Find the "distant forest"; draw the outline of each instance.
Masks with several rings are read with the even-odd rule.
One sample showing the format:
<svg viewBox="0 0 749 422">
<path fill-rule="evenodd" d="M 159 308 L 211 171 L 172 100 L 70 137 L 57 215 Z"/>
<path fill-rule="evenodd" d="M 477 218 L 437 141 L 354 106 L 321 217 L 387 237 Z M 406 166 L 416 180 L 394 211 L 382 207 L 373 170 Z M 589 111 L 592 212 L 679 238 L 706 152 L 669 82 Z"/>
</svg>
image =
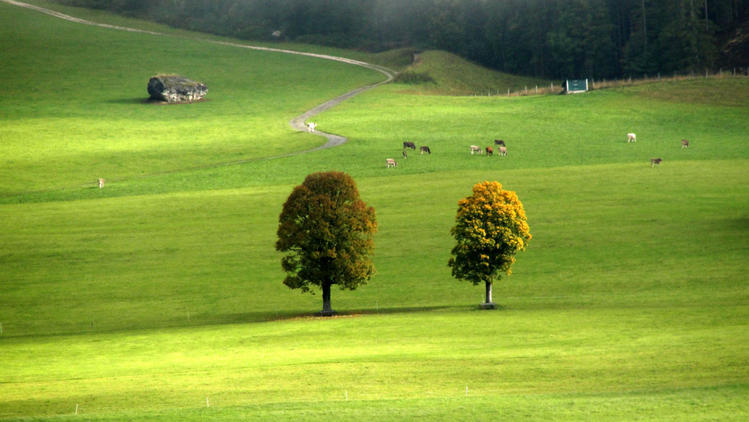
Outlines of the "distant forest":
<svg viewBox="0 0 749 422">
<path fill-rule="evenodd" d="M 284 40 L 377 51 L 401 47 L 446 50 L 491 68 L 509 73 L 556 79 L 587 77 L 599 79 L 690 72 L 749 66 L 749 0 L 56 0 L 61 3 L 108 10 L 127 15 L 149 19 L 176 27 L 251 40 Z"/>
</svg>

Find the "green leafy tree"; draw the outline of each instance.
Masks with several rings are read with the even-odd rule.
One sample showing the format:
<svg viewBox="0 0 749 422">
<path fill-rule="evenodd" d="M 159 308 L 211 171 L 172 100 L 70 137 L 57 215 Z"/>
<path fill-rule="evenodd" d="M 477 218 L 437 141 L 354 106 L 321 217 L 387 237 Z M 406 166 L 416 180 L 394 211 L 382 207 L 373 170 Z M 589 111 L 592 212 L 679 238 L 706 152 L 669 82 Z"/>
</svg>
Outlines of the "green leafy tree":
<svg viewBox="0 0 749 422">
<path fill-rule="evenodd" d="M 302 184 L 294 188 L 284 205 L 279 220 L 277 250 L 285 253 L 281 261 L 282 267 L 287 274 L 284 284 L 290 288 L 311 292 L 311 286 L 321 287 L 323 299 L 322 315 L 330 316 L 334 313 L 331 307 L 331 285 L 337 285 L 342 289 L 355 289 L 369 280 L 375 271 L 371 258 L 374 246 L 373 237 L 377 230 L 375 211 L 361 200 L 355 182 L 348 174 L 340 172 L 322 172 L 308 175 Z"/>
<path fill-rule="evenodd" d="M 486 288 L 486 300 L 482 306 L 486 308 L 495 308 L 492 299 L 492 283 L 501 277 L 501 273 L 511 274 L 511 266 L 515 261 L 515 255 L 518 251 L 525 250 L 529 241 L 532 238 L 524 209 L 515 192 L 502 189 L 501 183 L 484 181 L 473 186 L 473 194 L 459 201 L 455 225 L 450 231 L 458 243 L 452 250 L 448 264 L 452 269 L 452 275 L 457 278 L 469 281 L 476 285 L 483 282 Z"/>
</svg>

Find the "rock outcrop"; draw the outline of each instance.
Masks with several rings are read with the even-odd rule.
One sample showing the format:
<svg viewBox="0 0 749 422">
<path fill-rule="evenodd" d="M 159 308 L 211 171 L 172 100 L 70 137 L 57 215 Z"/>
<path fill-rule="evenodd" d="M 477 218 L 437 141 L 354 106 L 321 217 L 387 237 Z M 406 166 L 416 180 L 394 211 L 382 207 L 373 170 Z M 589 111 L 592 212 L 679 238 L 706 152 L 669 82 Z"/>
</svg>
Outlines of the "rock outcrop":
<svg viewBox="0 0 749 422">
<path fill-rule="evenodd" d="M 156 75 L 149 80 L 147 89 L 151 99 L 173 103 L 187 103 L 201 100 L 207 93 L 207 88 L 205 84 L 191 80 L 181 76 L 175 75 Z"/>
</svg>

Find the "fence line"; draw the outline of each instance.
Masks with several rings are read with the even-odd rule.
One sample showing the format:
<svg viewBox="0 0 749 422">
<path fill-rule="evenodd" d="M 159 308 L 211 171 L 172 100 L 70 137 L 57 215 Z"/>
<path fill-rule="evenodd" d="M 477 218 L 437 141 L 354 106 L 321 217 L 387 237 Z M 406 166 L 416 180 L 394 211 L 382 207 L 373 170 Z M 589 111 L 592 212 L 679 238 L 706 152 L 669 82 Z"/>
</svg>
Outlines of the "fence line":
<svg viewBox="0 0 749 422">
<path fill-rule="evenodd" d="M 734 77 L 741 78 L 749 76 L 749 67 L 736 67 L 729 69 L 718 69 L 717 71 L 693 72 L 682 74 L 676 72 L 669 76 L 664 76 L 659 73 L 654 76 L 643 75 L 639 78 L 625 77 L 627 78 L 609 80 L 605 79 L 590 79 L 590 90 L 639 85 L 661 81 L 676 81 L 708 78 L 713 79 L 732 78 Z M 486 95 L 489 96 L 504 96 L 509 97 L 535 95 L 543 95 L 560 94 L 563 92 L 564 82 L 560 83 L 550 82 L 550 86 L 535 86 L 535 89 L 527 86 L 512 89 L 508 88 L 506 93 L 496 89 L 496 94 L 489 90 Z"/>
</svg>

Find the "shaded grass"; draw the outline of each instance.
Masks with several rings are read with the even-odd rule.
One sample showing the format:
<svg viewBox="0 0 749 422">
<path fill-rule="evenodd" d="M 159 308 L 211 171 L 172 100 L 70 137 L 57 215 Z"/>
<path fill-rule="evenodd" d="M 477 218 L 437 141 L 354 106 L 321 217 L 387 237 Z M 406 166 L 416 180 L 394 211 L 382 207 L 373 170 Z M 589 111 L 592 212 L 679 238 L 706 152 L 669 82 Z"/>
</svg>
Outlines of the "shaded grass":
<svg viewBox="0 0 749 422">
<path fill-rule="evenodd" d="M 533 90 L 535 86 L 546 87 L 550 86 L 550 81 L 536 78 L 517 76 L 491 70 L 475 64 L 448 52 L 433 50 L 415 53 L 416 60 L 402 72 L 406 75 L 412 75 L 402 79 L 407 85 L 398 84 L 400 89 L 406 88 L 409 92 L 448 95 L 506 95 L 508 89 L 513 92 L 529 88 Z M 557 87 L 561 89 L 560 83 L 556 83 Z M 417 84 L 420 79 L 422 84 Z"/>
<path fill-rule="evenodd" d="M 703 104 L 731 107 L 742 107 L 745 111 L 749 105 L 749 86 L 746 82 L 746 77 L 742 76 L 735 77 L 729 76 L 723 76 L 719 77 L 713 76 L 713 80 L 718 77 L 717 81 L 704 78 L 696 78 L 681 80 L 671 80 L 658 83 L 651 83 L 636 85 L 621 91 L 627 95 L 635 95 L 642 98 L 654 99 L 676 103 Z M 713 88 L 717 85 L 721 86 L 720 91 Z"/>
<path fill-rule="evenodd" d="M 142 415 L 157 411 L 189 415 L 208 398 L 215 411 L 232 415 L 243 409 L 225 409 L 238 405 L 285 411 L 278 415 L 290 420 L 298 412 L 313 414 L 343 407 L 346 396 L 351 402 L 352 415 L 366 415 L 388 401 L 410 403 L 411 410 L 431 415 L 454 414 L 469 420 L 471 413 L 463 413 L 460 400 L 499 401 L 491 408 L 497 411 L 506 406 L 511 413 L 524 411 L 541 396 L 563 397 L 576 402 L 598 397 L 602 406 L 623 411 L 616 403 L 636 395 L 673 396 L 673 408 L 658 409 L 665 415 L 683 414 L 706 401 L 717 400 L 736 410 L 746 411 L 746 404 L 740 398 L 746 391 L 746 336 L 741 325 L 747 316 L 746 306 L 725 306 L 720 328 L 707 308 L 673 307 L 667 312 L 657 308 L 593 310 L 456 311 L 278 322 L 264 324 L 57 337 L 30 341 L 22 339 L 4 341 L 4 360 L 11 363 L 3 388 L 5 416 L 33 408 L 36 415 L 70 415 L 71 405 L 80 404 L 84 414 L 102 415 L 139 410 Z M 439 398 L 450 401 L 430 411 L 425 408 Z M 588 410 L 584 407 L 567 415 L 571 420 Z M 622 414 L 635 416 L 645 409 L 637 407 Z M 506 396 L 521 398 L 520 404 L 510 405 Z M 12 365 L 20 356 L 25 356 L 23 367 Z M 315 402 L 326 402 L 331 408 L 314 406 Z"/>
</svg>

